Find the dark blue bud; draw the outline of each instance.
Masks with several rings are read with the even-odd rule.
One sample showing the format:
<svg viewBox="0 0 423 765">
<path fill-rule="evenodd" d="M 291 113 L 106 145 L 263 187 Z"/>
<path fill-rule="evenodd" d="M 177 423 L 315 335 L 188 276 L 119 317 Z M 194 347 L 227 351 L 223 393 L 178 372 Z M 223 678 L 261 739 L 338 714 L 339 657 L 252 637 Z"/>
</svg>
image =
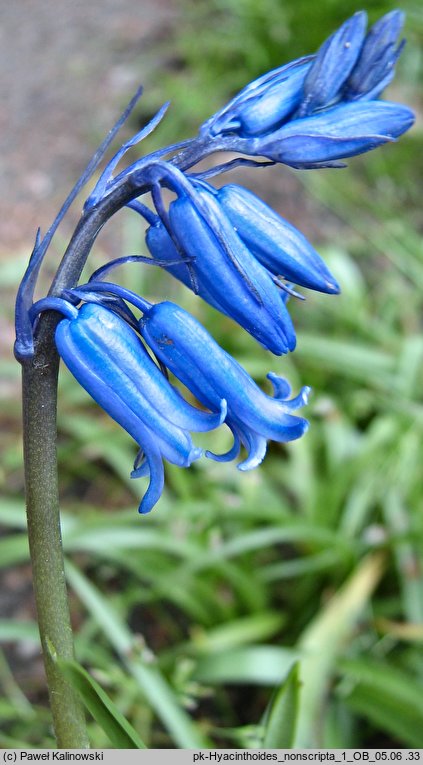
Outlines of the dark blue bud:
<svg viewBox="0 0 423 765">
<path fill-rule="evenodd" d="M 359 59 L 346 84 L 343 96 L 346 100 L 371 99 L 376 99 L 393 78 L 395 73 L 395 65 L 406 41 L 404 40 L 397 46 L 396 42 L 404 22 L 404 14 L 397 9 L 380 18 L 370 29 L 365 40 Z"/>
<path fill-rule="evenodd" d="M 232 184 L 223 186 L 218 192 L 217 196 L 222 207 L 242 240 L 257 259 L 273 274 L 305 287 L 327 293 L 339 293 L 340 287 L 320 257 L 302 233 L 280 216 L 253 193 L 238 185 Z"/>
<path fill-rule="evenodd" d="M 214 194 L 202 185 L 198 185 L 193 195 L 188 196 L 183 193 L 169 207 L 169 220 L 172 234 L 181 252 L 190 259 L 189 263 L 168 267 L 167 270 L 216 308 L 235 320 L 266 348 L 279 355 L 295 348 L 295 334 L 293 326 L 279 289 L 275 284 L 272 276 L 253 256 L 237 234 L 233 226 L 221 208 Z M 178 251 L 160 221 L 148 230 L 146 240 L 153 258 L 175 262 L 178 257 Z"/>
<path fill-rule="evenodd" d="M 221 401 L 216 408 L 219 414 L 210 414 L 200 411 L 188 404 L 164 376 L 149 356 L 137 335 L 118 315 L 98 304 L 88 303 L 80 308 L 75 318 L 62 320 L 57 326 L 55 338 L 58 352 L 73 375 L 99 405 L 131 435 L 141 448 L 146 458 L 141 473 L 136 469 L 133 476 L 150 473 L 150 485 L 140 505 L 140 512 L 145 513 L 150 511 L 159 498 L 163 487 L 163 458 L 182 467 L 187 467 L 202 455 L 202 451 L 193 445 L 189 430 L 205 431 L 218 426 L 226 415 L 226 403 Z"/>
<path fill-rule="evenodd" d="M 306 404 L 309 389 L 304 387 L 299 395 L 289 402 L 290 387 L 286 381 L 273 374 L 268 375 L 274 387 L 274 398 L 265 394 L 238 363 L 222 349 L 203 327 L 188 313 L 173 303 L 164 302 L 147 309 L 139 325 L 142 335 L 157 356 L 194 395 L 208 408 L 214 409 L 223 397 L 227 403 L 226 422 L 234 434 L 235 444 L 229 453 L 220 457 L 207 453 L 211 458 L 228 459 L 235 457 L 238 452 L 240 442 L 248 449 L 247 459 L 238 466 L 241 470 L 253 469 L 261 462 L 265 454 L 268 440 L 284 442 L 299 438 L 307 430 L 308 424 L 305 419 L 293 415 L 292 411 Z"/>
<path fill-rule="evenodd" d="M 287 65 L 275 69 L 250 83 L 219 112 L 209 119 L 201 128 L 200 134 L 214 137 L 219 134 L 232 133 L 244 137 L 263 134 L 273 130 L 280 126 L 297 107 L 302 98 L 304 79 L 310 68 L 313 56 L 301 58 Z"/>
<path fill-rule="evenodd" d="M 355 14 L 325 41 L 319 50 L 304 82 L 304 96 L 298 111 L 297 117 L 303 117 L 310 114 L 315 110 L 329 105 L 341 89 L 356 63 L 361 50 L 365 34 L 367 19 L 366 13 L 362 11 Z"/>
<path fill-rule="evenodd" d="M 318 166 L 352 156 L 364 153 L 395 139 L 408 130 L 414 122 L 414 113 L 405 106 L 385 101 L 358 101 L 340 105 L 306 118 L 291 121 L 270 136 L 244 141 L 246 153 L 264 156 L 268 158 L 297 168 Z"/>
</svg>

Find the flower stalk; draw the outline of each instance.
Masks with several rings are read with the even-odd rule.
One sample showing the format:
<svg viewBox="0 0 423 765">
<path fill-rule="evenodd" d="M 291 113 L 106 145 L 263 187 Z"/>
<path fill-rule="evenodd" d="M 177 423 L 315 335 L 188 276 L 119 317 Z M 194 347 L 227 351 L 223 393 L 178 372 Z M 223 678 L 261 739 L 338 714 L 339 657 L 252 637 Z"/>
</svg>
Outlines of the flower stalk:
<svg viewBox="0 0 423 765">
<path fill-rule="evenodd" d="M 49 344 L 38 357 L 35 363 L 27 362 L 22 366 L 24 450 L 28 532 L 33 576 L 33 582 L 39 628 L 55 735 L 58 748 L 88 748 L 89 744 L 82 705 L 76 693 L 69 685 L 58 668 L 52 652 L 65 659 L 73 658 L 73 640 L 66 586 L 60 524 L 56 443 L 56 414 L 58 359 L 53 343 Z"/>
</svg>

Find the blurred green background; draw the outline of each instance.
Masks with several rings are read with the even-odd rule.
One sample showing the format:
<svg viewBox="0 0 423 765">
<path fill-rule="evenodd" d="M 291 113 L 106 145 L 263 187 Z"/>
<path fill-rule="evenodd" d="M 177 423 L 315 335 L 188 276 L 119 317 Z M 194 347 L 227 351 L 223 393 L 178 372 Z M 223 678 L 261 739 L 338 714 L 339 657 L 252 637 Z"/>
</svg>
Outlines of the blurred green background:
<svg viewBox="0 0 423 765">
<path fill-rule="evenodd" d="M 290 301 L 298 339 L 296 353 L 280 360 L 258 347 L 248 335 L 156 269 L 129 265 L 118 273 L 122 283 L 153 299 L 171 298 L 193 312 L 263 387 L 268 370 L 283 374 L 295 389 L 310 384 L 314 391 L 306 412 L 312 427 L 302 440 L 286 446 L 272 443 L 260 469 L 242 475 L 235 467 L 204 460 L 185 471 L 167 465 L 165 494 L 150 516 L 139 518 L 136 508 L 145 484 L 128 479 L 136 447 L 63 370 L 61 375 L 58 442 L 64 537 L 78 658 L 151 748 L 259 746 L 261 725 L 268 702 L 298 660 L 301 683 L 299 701 L 289 707 L 298 724 L 290 745 L 312 747 L 423 748 L 423 401 L 423 352 L 422 321 L 423 263 L 421 203 L 423 164 L 421 126 L 417 126 L 397 143 L 351 161 L 347 170 L 295 172 L 282 167 L 258 171 L 238 170 L 223 178 L 247 185 L 309 236 L 342 286 L 340 297 L 308 294 L 305 303 Z M 314 51 L 339 23 L 364 5 L 359 2 L 262 0 L 205 0 L 180 4 L 163 32 L 162 27 L 138 50 L 132 65 L 145 73 L 146 93 L 125 134 L 129 136 L 164 100 L 172 99 L 171 111 L 156 133 L 142 145 L 143 152 L 195 133 L 197 125 L 249 80 L 289 59 Z M 31 592 L 25 524 L 20 438 L 19 369 L 5 349 L 2 359 L 0 546 L 0 747 L 53 747 Z M 421 109 L 423 15 L 419 1 L 400 4 L 407 15 L 405 34 L 408 42 L 387 97 Z M 100 238 L 92 257 L 90 271 L 114 255 L 145 252 L 139 217 L 128 211 Z M 0 285 L 5 323 L 2 348 L 11 340 L 12 300 L 25 261 L 10 249 L 0 260 Z M 90 717 L 90 735 L 94 747 L 112 746 L 106 732 Z M 367 3 L 370 21 L 396 6 L 384 1 Z M 56 239 L 44 279 L 66 244 L 66 228 Z M 92 150 L 110 126 L 96 118 L 91 136 Z M 204 443 L 216 450 L 227 444 L 225 433 L 205 436 Z M 117 112 L 129 94 L 124 86 L 115 103 Z M 75 178 L 61 178 L 66 192 Z"/>
</svg>

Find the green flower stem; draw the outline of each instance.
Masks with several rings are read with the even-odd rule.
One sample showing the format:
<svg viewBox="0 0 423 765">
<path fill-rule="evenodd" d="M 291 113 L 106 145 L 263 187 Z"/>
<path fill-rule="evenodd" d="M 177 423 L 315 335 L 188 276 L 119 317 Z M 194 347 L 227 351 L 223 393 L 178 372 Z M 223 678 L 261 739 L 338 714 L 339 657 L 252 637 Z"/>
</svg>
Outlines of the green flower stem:
<svg viewBox="0 0 423 765">
<path fill-rule="evenodd" d="M 56 445 L 56 401 L 58 366 L 58 360 L 53 347 L 49 351 L 37 354 L 36 362 L 25 363 L 23 367 L 23 406 L 25 473 L 29 541 L 33 573 L 33 580 L 39 627 L 54 727 L 58 748 L 88 748 L 89 744 L 82 705 L 77 695 L 67 682 L 54 661 L 53 651 L 62 659 L 72 659 L 74 655 L 72 631 L 64 572 L 59 510 Z"/>
<path fill-rule="evenodd" d="M 30 552 L 33 572 L 33 583 L 41 642 L 56 740 L 59 748 L 89 748 L 82 702 L 63 676 L 54 660 L 54 653 L 58 658 L 69 660 L 74 658 L 73 639 L 64 570 L 64 564 L 60 522 L 57 457 L 57 387 L 59 360 L 54 343 L 54 331 L 59 317 L 55 312 L 49 311 L 40 317 L 34 357 L 23 363 L 22 373 L 24 454 L 27 515 Z M 105 221 L 122 205 L 122 196 L 120 192 L 98 208 L 82 216 L 65 254 L 51 290 L 51 294 L 60 294 L 62 289 L 71 287 L 76 283 L 96 237 Z"/>
</svg>

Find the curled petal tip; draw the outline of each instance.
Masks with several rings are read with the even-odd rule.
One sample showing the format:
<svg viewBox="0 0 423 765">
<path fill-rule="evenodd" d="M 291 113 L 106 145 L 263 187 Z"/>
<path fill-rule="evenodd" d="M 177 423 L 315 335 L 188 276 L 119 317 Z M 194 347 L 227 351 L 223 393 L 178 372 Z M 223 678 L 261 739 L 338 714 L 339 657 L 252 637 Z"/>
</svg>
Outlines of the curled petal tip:
<svg viewBox="0 0 423 765">
<path fill-rule="evenodd" d="M 188 467 L 195 461 L 202 457 L 204 453 L 203 449 L 202 449 L 198 447 L 193 447 L 190 453 L 189 453 L 187 461 L 185 466 Z"/>
<path fill-rule="evenodd" d="M 220 416 L 221 414 L 220 424 L 221 424 L 225 421 L 227 414 L 227 412 L 228 408 L 226 399 L 221 399 L 220 404 Z"/>
</svg>

